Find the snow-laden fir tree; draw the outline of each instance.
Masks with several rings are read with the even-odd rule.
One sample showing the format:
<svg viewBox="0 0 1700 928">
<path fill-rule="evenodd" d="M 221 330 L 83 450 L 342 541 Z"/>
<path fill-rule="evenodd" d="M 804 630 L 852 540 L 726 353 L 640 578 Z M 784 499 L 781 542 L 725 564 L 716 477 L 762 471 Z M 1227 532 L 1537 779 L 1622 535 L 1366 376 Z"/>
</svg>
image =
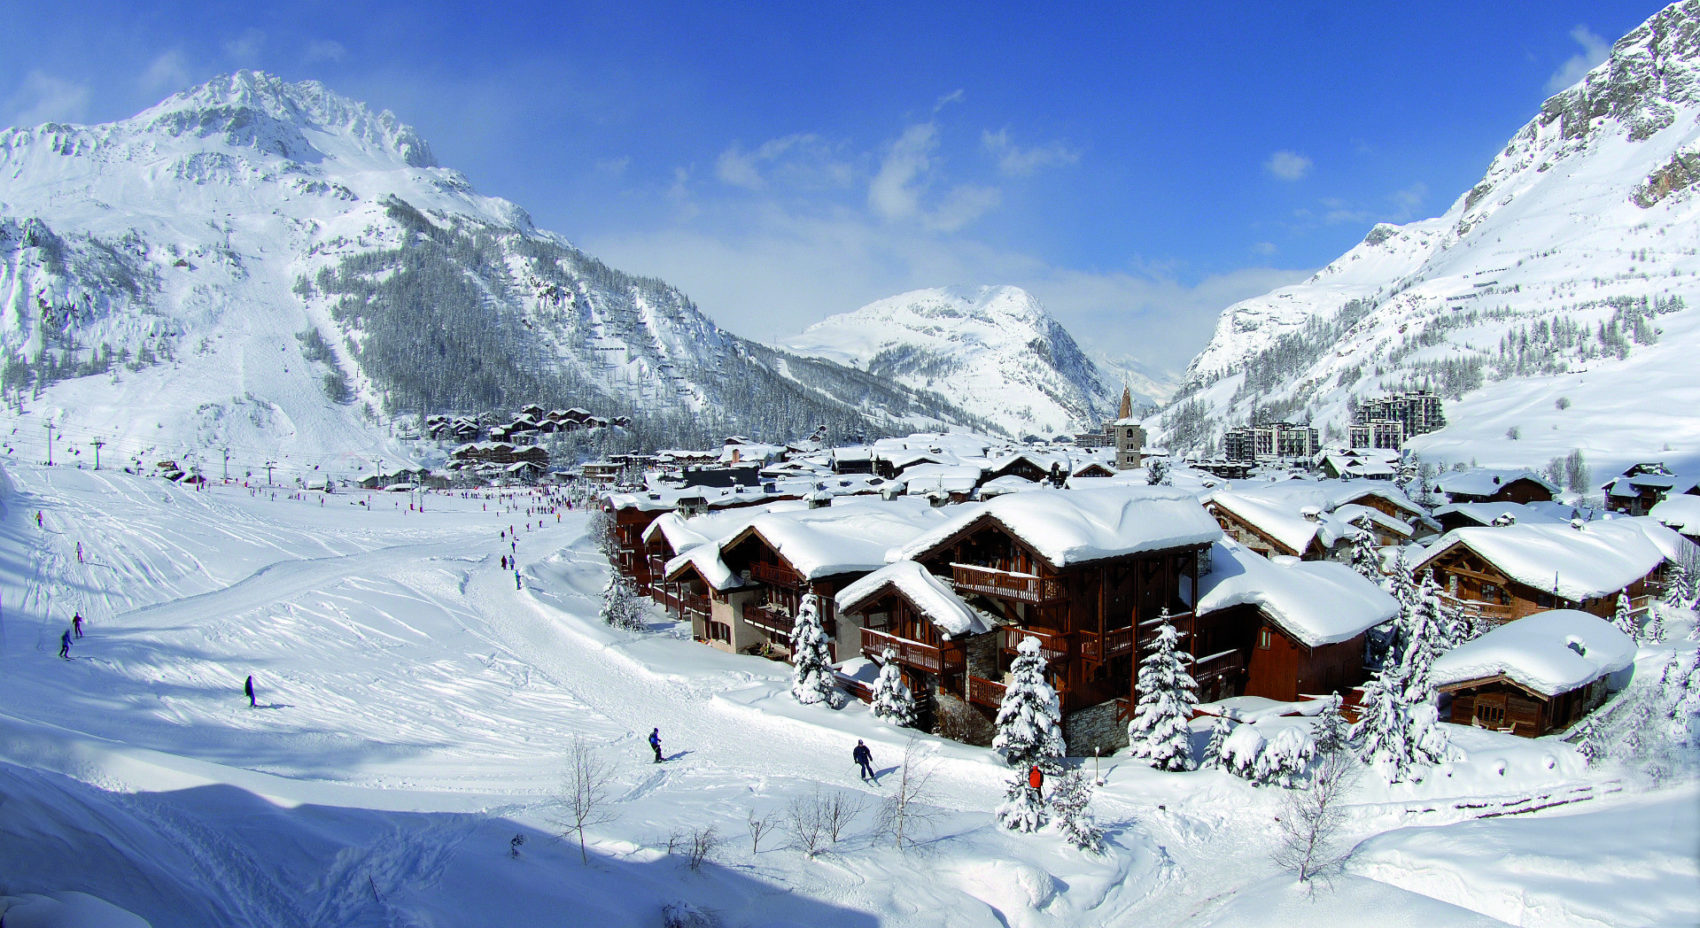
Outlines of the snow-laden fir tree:
<svg viewBox="0 0 1700 928">
<path fill-rule="evenodd" d="M 1321 756 L 1342 751 L 1347 748 L 1349 728 L 1341 712 L 1342 698 L 1337 695 L 1331 695 L 1326 708 L 1317 716 L 1314 728 L 1313 739 L 1316 755 Z"/>
<path fill-rule="evenodd" d="M 1200 765 L 1201 769 L 1219 769 L 1223 767 L 1224 763 L 1222 754 L 1224 745 L 1231 731 L 1231 723 L 1224 716 L 1217 716 L 1212 726 L 1209 739 L 1206 745 Z"/>
<path fill-rule="evenodd" d="M 1146 465 L 1146 476 L 1148 484 L 1154 486 L 1166 486 L 1171 485 L 1172 481 L 1167 461 L 1159 457 L 1152 457 Z"/>
<path fill-rule="evenodd" d="M 819 617 L 819 597 L 810 593 L 804 599 L 795 618 L 790 642 L 793 667 L 792 695 L 799 703 L 808 704 L 830 701 L 834 688 L 827 637 Z"/>
<path fill-rule="evenodd" d="M 1255 781 L 1264 784 L 1274 784 L 1289 788 L 1299 785 L 1316 752 L 1314 744 L 1302 727 L 1288 726 L 1279 730 L 1258 755 L 1254 768 Z"/>
<path fill-rule="evenodd" d="M 1620 593 L 1612 621 L 1615 626 L 1632 640 L 1638 640 L 1640 636 L 1640 630 L 1634 619 L 1630 600 L 1626 593 Z"/>
<path fill-rule="evenodd" d="M 611 574 L 608 583 L 604 588 L 599 617 L 607 624 L 613 627 L 634 630 L 643 630 L 645 626 L 641 604 L 627 580 L 618 574 Z"/>
<path fill-rule="evenodd" d="M 871 710 L 873 715 L 900 727 L 912 727 L 916 719 L 916 706 L 911 692 L 905 683 L 893 649 L 887 647 L 882 654 L 882 667 L 874 685 Z"/>
<path fill-rule="evenodd" d="M 1135 759 L 1161 770 L 1182 771 L 1191 769 L 1189 720 L 1197 703 L 1196 683 L 1188 672 L 1177 649 L 1178 634 L 1165 607 L 1161 614 L 1150 652 L 1140 663 L 1136 684 L 1136 707 L 1129 727 L 1130 753 Z"/>
<path fill-rule="evenodd" d="M 1380 564 L 1373 533 L 1368 529 L 1366 517 L 1361 517 L 1352 523 L 1353 527 L 1350 537 L 1351 545 L 1351 566 L 1354 571 L 1372 582 L 1379 582 L 1381 578 Z"/>
<path fill-rule="evenodd" d="M 1037 765 L 1048 775 L 1060 770 L 1065 747 L 1061 729 L 1060 699 L 1046 677 L 1047 667 L 1038 638 L 1027 635 L 1017 646 L 1017 656 L 1011 664 L 1010 678 L 995 723 L 997 731 L 992 749 L 1004 758 L 1007 765 L 1024 773 L 1030 766 Z"/>
<path fill-rule="evenodd" d="M 1404 645 L 1395 655 L 1395 660 L 1401 664 L 1406 706 L 1419 705 L 1433 700 L 1432 664 L 1448 647 L 1439 591 L 1430 572 L 1425 572 L 1422 582 L 1416 589 L 1410 607 L 1401 611 L 1400 621 L 1403 627 L 1399 636 Z"/>
<path fill-rule="evenodd" d="M 1695 745 L 1700 732 L 1700 650 L 1690 651 L 1686 661 L 1674 656 L 1667 667 L 1662 693 L 1670 740 L 1675 746 Z"/>
<path fill-rule="evenodd" d="M 1047 776 L 1060 772 L 1065 749 L 1061 729 L 1060 701 L 1055 690 L 1046 679 L 1046 664 L 1037 638 L 1029 636 L 1022 639 L 1011 667 L 1011 677 L 996 719 L 997 732 L 992 747 L 1014 771 L 1006 786 L 1005 799 L 997 811 L 1000 823 L 1012 830 L 1032 832 L 1044 826 L 1048 817 L 1042 797 L 1028 785 L 1029 768 L 1036 766 Z"/>
<path fill-rule="evenodd" d="M 1357 748 L 1359 757 L 1378 770 L 1389 783 L 1403 782 L 1411 777 L 1414 763 L 1410 715 L 1404 700 L 1406 689 L 1401 663 L 1391 660 L 1374 674 L 1364 688 L 1364 695 L 1359 707 L 1359 721 L 1351 729 L 1350 740 Z"/>
<path fill-rule="evenodd" d="M 1057 828 L 1068 842 L 1078 849 L 1091 853 L 1101 853 L 1104 849 L 1103 831 L 1088 809 L 1093 789 L 1080 769 L 1071 769 L 1056 778 L 1050 802 L 1055 813 Z"/>
<path fill-rule="evenodd" d="M 1647 620 L 1641 630 L 1640 643 L 1647 644 L 1658 644 L 1663 642 L 1666 633 L 1662 611 L 1662 606 L 1655 604 L 1648 609 Z"/>
</svg>

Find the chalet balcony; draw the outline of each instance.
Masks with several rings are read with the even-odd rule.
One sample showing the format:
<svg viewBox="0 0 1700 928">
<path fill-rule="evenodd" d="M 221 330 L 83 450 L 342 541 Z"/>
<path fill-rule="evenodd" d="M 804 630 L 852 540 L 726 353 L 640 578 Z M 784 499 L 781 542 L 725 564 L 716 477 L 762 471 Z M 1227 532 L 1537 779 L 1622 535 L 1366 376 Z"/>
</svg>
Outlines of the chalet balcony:
<svg viewBox="0 0 1700 928">
<path fill-rule="evenodd" d="M 1235 649 L 1199 657 L 1191 666 L 1191 676 L 1201 685 L 1220 677 L 1237 675 L 1244 672 L 1244 662 L 1242 654 L 1239 650 Z"/>
<path fill-rule="evenodd" d="M 749 571 L 752 580 L 763 585 L 799 589 L 803 587 L 803 579 L 793 570 L 786 566 L 757 561 L 750 564 Z"/>
<path fill-rule="evenodd" d="M 1031 574 L 1000 570 L 983 566 L 952 563 L 952 583 L 958 592 L 973 593 L 1036 605 L 1044 605 L 1059 602 L 1067 598 L 1063 585 L 1058 581 Z"/>
<path fill-rule="evenodd" d="M 1134 628 L 1108 629 L 1101 637 L 1097 632 L 1089 631 L 1077 632 L 1080 642 L 1080 653 L 1083 659 L 1096 663 L 1104 663 L 1110 659 L 1134 653 Z"/>
<path fill-rule="evenodd" d="M 994 708 L 1001 707 L 1006 688 L 1004 684 L 969 675 L 967 679 L 967 695 L 969 703 Z"/>
<path fill-rule="evenodd" d="M 753 604 L 744 604 L 741 617 L 748 623 L 776 635 L 789 638 L 793 630 L 795 622 L 794 617 L 789 613 L 773 607 Z"/>
<path fill-rule="evenodd" d="M 1031 637 L 1039 641 L 1042 656 L 1051 664 L 1066 660 L 1071 656 L 1070 634 L 1054 630 L 1009 626 L 1004 629 L 1005 637 L 1005 650 L 1009 653 L 1017 653 L 1021 640 Z"/>
<path fill-rule="evenodd" d="M 1466 613 L 1484 620 L 1496 623 L 1508 622 L 1517 617 L 1514 605 L 1493 603 L 1451 596 L 1443 593 L 1439 598 L 1446 607 L 1458 609 Z"/>
<path fill-rule="evenodd" d="M 711 612 L 710 601 L 706 595 L 683 593 L 678 598 L 680 609 L 680 618 L 685 619 L 697 617 L 707 620 Z"/>
<path fill-rule="evenodd" d="M 899 662 L 916 669 L 935 674 L 941 674 L 959 671 L 965 666 L 965 652 L 958 646 L 937 647 L 877 630 L 862 628 L 861 632 L 861 648 L 864 655 L 877 658 L 888 648 L 894 651 Z"/>
</svg>

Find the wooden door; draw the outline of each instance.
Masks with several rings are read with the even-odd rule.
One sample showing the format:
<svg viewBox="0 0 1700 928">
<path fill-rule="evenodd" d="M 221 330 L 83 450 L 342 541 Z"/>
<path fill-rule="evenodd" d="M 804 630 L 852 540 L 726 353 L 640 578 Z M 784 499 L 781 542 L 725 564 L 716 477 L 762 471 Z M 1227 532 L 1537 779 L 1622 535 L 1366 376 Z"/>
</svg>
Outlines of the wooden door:
<svg viewBox="0 0 1700 928">
<path fill-rule="evenodd" d="M 1506 727 L 1507 694 L 1501 693 L 1480 693 L 1475 697 L 1473 723 L 1478 727 L 1499 730 Z"/>
</svg>

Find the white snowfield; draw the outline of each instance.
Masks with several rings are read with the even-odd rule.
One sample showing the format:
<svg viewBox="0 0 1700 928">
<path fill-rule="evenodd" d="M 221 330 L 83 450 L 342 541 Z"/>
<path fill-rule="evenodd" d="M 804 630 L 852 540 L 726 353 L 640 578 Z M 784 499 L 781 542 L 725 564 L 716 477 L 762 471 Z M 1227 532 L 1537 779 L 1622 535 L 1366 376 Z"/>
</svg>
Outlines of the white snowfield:
<svg viewBox="0 0 1700 928">
<path fill-rule="evenodd" d="M 1551 697 L 1572 690 L 1628 667 L 1637 653 L 1636 643 L 1609 622 L 1580 610 L 1549 610 L 1507 623 L 1438 657 L 1431 669 L 1434 685 L 1439 686 L 1503 675 L 1522 686 Z"/>
<path fill-rule="evenodd" d="M 1240 605 L 1256 605 L 1293 639 L 1312 648 L 1350 639 L 1398 615 L 1398 603 L 1392 596 L 1345 565 L 1327 561 L 1303 561 L 1290 557 L 1267 559 L 1232 540 L 1225 539 L 1212 546 L 1211 572 L 1199 578 L 1200 593 L 1195 608 L 1202 614 Z"/>
<path fill-rule="evenodd" d="M 1520 583 L 1576 601 L 1613 594 L 1647 575 L 1666 561 L 1679 562 L 1693 544 L 1651 518 L 1637 517 L 1578 523 L 1519 523 L 1503 526 L 1458 528 L 1428 545 L 1425 556 L 1411 568 L 1419 575 L 1431 561 L 1454 546 L 1463 545 Z"/>
<path fill-rule="evenodd" d="M 1051 831 L 1017 837 L 994 824 L 1007 772 L 989 751 L 922 734 L 909 769 L 933 771 L 923 807 L 935 814 L 917 849 L 900 853 L 876 828 L 875 805 L 895 791 L 909 733 L 877 721 L 858 703 L 839 710 L 793 702 L 786 665 L 722 652 L 676 637 L 656 609 L 649 632 L 612 631 L 595 618 L 607 571 L 583 532 L 583 513 L 529 514 L 534 497 L 426 495 L 423 513 L 398 494 L 274 492 L 215 485 L 201 491 L 156 479 L 9 461 L 0 498 L 0 859 L 6 924 L 76 926 L 583 925 L 654 928 L 665 904 L 690 902 L 726 926 L 1121 926 L 1350 924 L 1363 911 L 1390 925 L 1674 925 L 1700 922 L 1693 849 L 1700 844 L 1693 784 L 1650 791 L 1616 767 L 1586 768 L 1568 744 L 1455 729 L 1459 758 L 1420 784 L 1389 788 L 1368 781 L 1352 794 L 1342 848 L 1361 847 L 1335 893 L 1312 902 L 1269 862 L 1283 795 L 1216 772 L 1161 774 L 1112 757 L 1085 766 L 1105 779 L 1091 806 L 1108 831 L 1108 853 L 1083 858 Z M 562 833 L 563 756 L 578 737 L 608 766 L 607 819 L 587 829 L 588 865 Z M 811 860 L 782 827 L 751 848 L 748 817 L 776 817 L 819 794 L 866 805 L 836 843 Z M 699 873 L 667 848 L 670 836 L 713 827 L 720 841 Z M 1525 816 L 1476 820 L 1480 814 L 1581 795 L 1605 797 Z M 849 752 L 859 738 L 870 744 L 880 785 L 858 783 Z M 88 620 L 67 661 L 55 654 L 73 611 Z M 523 590 L 497 563 L 513 526 Z M 1565 879 L 1517 871 L 1523 860 L 1564 860 Z M 667 762 L 654 765 L 644 738 L 658 725 Z M 252 673 L 258 706 L 241 694 Z"/>
</svg>

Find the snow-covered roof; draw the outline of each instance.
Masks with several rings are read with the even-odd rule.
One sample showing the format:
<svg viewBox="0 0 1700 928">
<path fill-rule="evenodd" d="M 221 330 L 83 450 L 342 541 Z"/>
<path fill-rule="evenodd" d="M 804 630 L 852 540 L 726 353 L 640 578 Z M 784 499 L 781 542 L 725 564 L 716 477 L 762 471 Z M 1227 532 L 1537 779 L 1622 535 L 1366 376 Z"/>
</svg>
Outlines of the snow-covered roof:
<svg viewBox="0 0 1700 928">
<path fill-rule="evenodd" d="M 1309 648 L 1348 640 L 1395 616 L 1399 606 L 1392 596 L 1345 565 L 1326 561 L 1301 561 L 1287 556 L 1269 560 L 1233 541 L 1224 539 L 1213 546 L 1211 571 L 1198 580 L 1201 593 L 1194 607 L 1201 614 L 1246 604 L 1258 606 L 1281 630 Z"/>
<path fill-rule="evenodd" d="M 1306 519 L 1298 512 L 1232 491 L 1219 491 L 1207 497 L 1207 504 L 1227 511 L 1295 553 L 1304 553 L 1315 538 L 1320 526 L 1318 521 Z"/>
<path fill-rule="evenodd" d="M 1566 510 L 1564 514 L 1549 507 L 1542 507 L 1506 501 L 1486 503 L 1454 503 L 1437 507 L 1433 513 L 1436 518 L 1449 515 L 1456 515 L 1482 526 L 1489 526 L 1502 517 L 1508 517 L 1516 523 L 1568 523 L 1571 517 Z"/>
<path fill-rule="evenodd" d="M 1642 517 L 1594 521 L 1580 524 L 1522 523 L 1499 527 L 1465 527 L 1448 532 L 1427 548 L 1425 556 L 1411 567 L 1417 574 L 1437 557 L 1457 544 L 1465 546 L 1517 582 L 1576 602 L 1616 593 L 1653 571 L 1689 542 L 1653 520 Z"/>
<path fill-rule="evenodd" d="M 1554 495 L 1559 489 L 1543 477 L 1529 470 L 1476 468 L 1471 470 L 1447 472 L 1436 477 L 1433 485 L 1435 489 L 1450 496 L 1462 495 L 1480 497 L 1492 496 L 1505 486 L 1519 480 L 1530 480 Z"/>
<path fill-rule="evenodd" d="M 1533 614 L 1500 626 L 1475 639 L 1452 649 L 1435 660 L 1431 672 L 1435 686 L 1446 686 L 1502 675 L 1531 690 L 1550 696 L 1573 690 L 1630 665 L 1637 647 L 1627 635 L 1602 618 L 1577 610 L 1554 610 Z"/>
<path fill-rule="evenodd" d="M 908 494 L 921 495 L 937 491 L 967 493 L 976 488 L 984 472 L 978 465 L 956 465 L 929 463 L 916 465 L 903 471 L 898 479 L 903 483 Z"/>
<path fill-rule="evenodd" d="M 706 583 L 715 590 L 722 591 L 742 586 L 741 578 L 732 572 L 720 556 L 720 548 L 714 544 L 699 544 L 667 561 L 664 571 L 664 578 L 674 580 L 687 568 L 694 567 Z"/>
<path fill-rule="evenodd" d="M 1124 485 L 1080 490 L 1042 489 L 1003 495 L 976 506 L 954 507 L 952 519 L 928 531 L 893 552 L 891 559 L 916 559 L 982 518 L 990 519 L 1027 544 L 1055 568 L 1143 552 L 1215 542 L 1223 533 L 1192 493 L 1174 488 Z"/>
<path fill-rule="evenodd" d="M 1040 487 L 1040 483 L 1012 474 L 1008 474 L 987 482 L 979 487 L 981 499 L 987 499 L 1007 493 L 1031 490 Z"/>
<path fill-rule="evenodd" d="M 826 508 L 762 514 L 751 520 L 745 529 L 716 545 L 722 550 L 749 533 L 757 535 L 805 579 L 812 580 L 843 573 L 875 570 L 886 564 L 888 551 L 947 519 L 947 515 L 921 500 L 902 498 L 888 501 L 874 498 L 846 499 Z"/>
<path fill-rule="evenodd" d="M 983 633 L 991 627 L 985 615 L 967 606 L 948 585 L 914 561 L 903 560 L 892 563 L 850 584 L 837 594 L 836 603 L 840 612 L 850 610 L 887 589 L 897 590 L 924 616 L 948 636 Z"/>
<path fill-rule="evenodd" d="M 1687 534 L 1700 532 L 1700 496 L 1683 494 L 1669 497 L 1651 508 L 1648 515 L 1674 530 Z"/>
</svg>

